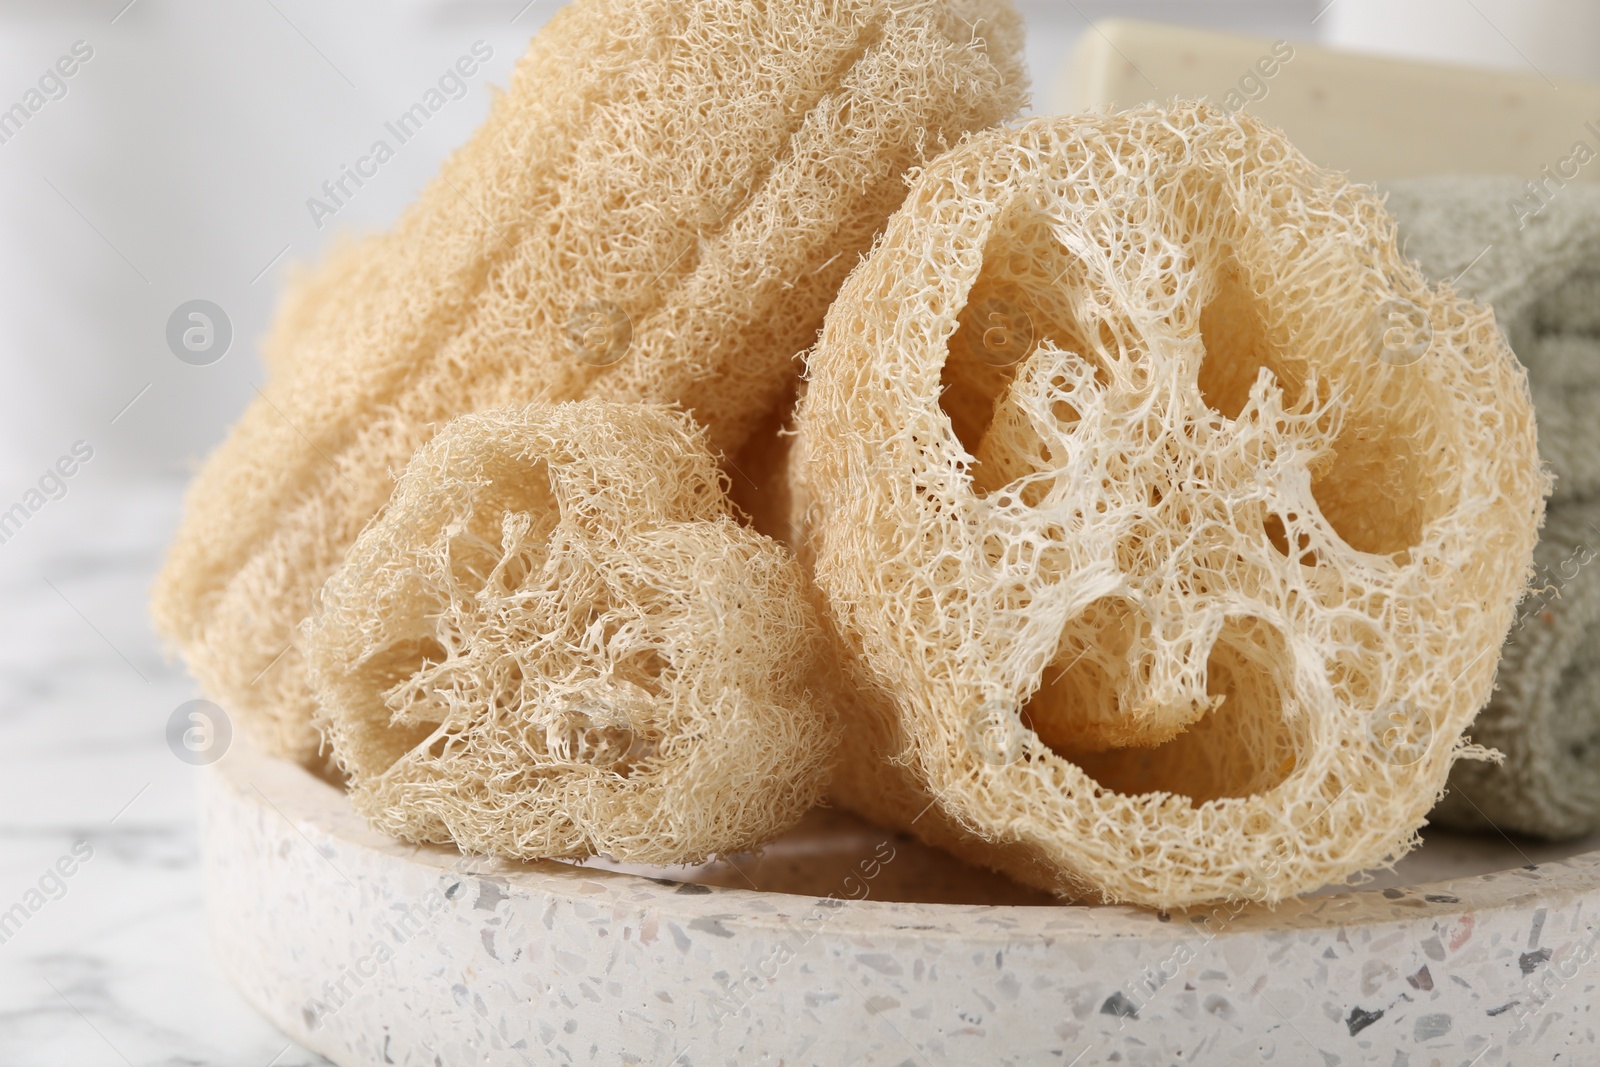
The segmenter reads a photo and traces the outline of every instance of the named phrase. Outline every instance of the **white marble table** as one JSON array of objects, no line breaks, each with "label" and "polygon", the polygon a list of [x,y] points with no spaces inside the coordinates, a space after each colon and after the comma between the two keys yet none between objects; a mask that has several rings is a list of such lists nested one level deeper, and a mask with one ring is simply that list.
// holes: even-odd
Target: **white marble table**
[{"label": "white marble table", "polygon": [[[195,780],[199,771],[175,758],[165,742],[166,721],[176,706],[197,694],[179,665],[164,662],[145,616],[145,591],[177,514],[180,486],[173,482],[128,486],[105,481],[74,484],[67,497],[46,506],[0,549],[0,600],[4,630],[0,651],[0,936],[0,1062],[8,1067],[114,1067],[193,1064],[246,1067],[302,1067],[329,1062],[293,1044],[250,1009],[221,975],[205,935],[197,854]],[[41,904],[23,919],[13,906]],[[54,867],[65,856],[70,877]]]}]

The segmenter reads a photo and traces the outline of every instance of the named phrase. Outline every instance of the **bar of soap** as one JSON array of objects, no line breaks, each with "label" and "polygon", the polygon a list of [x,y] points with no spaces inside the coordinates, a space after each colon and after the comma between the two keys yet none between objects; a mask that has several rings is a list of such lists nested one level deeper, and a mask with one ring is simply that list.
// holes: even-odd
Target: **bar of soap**
[{"label": "bar of soap", "polygon": [[1600,156],[1600,85],[1566,81],[1548,82],[1538,74],[1479,69],[1340,52],[1305,43],[1203,31],[1155,23],[1114,19],[1099,22],[1084,35],[1055,90],[1052,105],[1062,113],[1111,106],[1122,108],[1179,98],[1205,98],[1225,108],[1242,107],[1279,128],[1312,160],[1364,182],[1446,173],[1519,175],[1534,181],[1546,181],[1545,167],[1563,180],[1600,180],[1600,157],[1586,164],[1574,157],[1578,141]]}]

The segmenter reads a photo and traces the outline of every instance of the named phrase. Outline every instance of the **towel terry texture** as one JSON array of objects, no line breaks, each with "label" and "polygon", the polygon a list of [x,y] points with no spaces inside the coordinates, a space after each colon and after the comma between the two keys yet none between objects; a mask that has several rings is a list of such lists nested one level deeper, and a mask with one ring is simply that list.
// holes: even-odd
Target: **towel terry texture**
[{"label": "towel terry texture", "polygon": [[1436,280],[1454,279],[1458,290],[1490,303],[1528,373],[1538,421],[1538,448],[1557,478],[1535,560],[1537,576],[1505,646],[1495,694],[1470,731],[1474,740],[1506,753],[1503,765],[1464,761],[1455,764],[1446,796],[1432,815],[1436,822],[1459,828],[1517,831],[1557,839],[1600,831],[1600,351],[1600,186],[1547,187],[1541,211],[1528,213],[1529,192],[1520,178],[1442,177],[1391,183],[1389,206],[1398,219],[1403,251]]}]

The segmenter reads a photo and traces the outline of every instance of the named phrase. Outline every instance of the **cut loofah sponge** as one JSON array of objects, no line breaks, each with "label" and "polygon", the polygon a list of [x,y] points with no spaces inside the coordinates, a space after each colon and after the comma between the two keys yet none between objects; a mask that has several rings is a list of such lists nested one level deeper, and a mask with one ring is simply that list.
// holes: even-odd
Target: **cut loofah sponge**
[{"label": "cut loofah sponge", "polygon": [[304,642],[333,755],[350,776],[352,802],[378,829],[412,842],[455,842],[467,850],[521,859],[605,855],[638,863],[682,863],[757,846],[792,825],[819,797],[837,738],[829,714],[812,697],[820,631],[799,565],[786,550],[734,521],[703,433],[687,416],[644,405],[586,401],[459,417],[419,451],[398,481],[393,498],[324,587]]},{"label": "cut loofah sponge", "polygon": [[576,0],[539,33],[483,128],[454,156],[392,232],[340,252],[294,296],[266,354],[273,377],[196,479],[152,603],[159,630],[182,651],[199,682],[273,752],[308,759],[317,749],[312,700],[293,635],[320,585],[393,489],[393,476],[442,423],[463,412],[589,395],[679,403],[710,428],[712,446],[731,452],[793,383],[796,354],[812,342],[836,288],[905,193],[903,173],[970,131],[1011,115],[1021,103],[1020,25],[1007,0],[691,0]]},{"label": "cut loofah sponge", "polygon": [[876,249],[844,286],[811,359],[794,465],[808,553],[860,694],[831,793],[854,809],[1061,894],[1176,908],[1226,898],[1281,899],[1383,864],[1411,846],[1455,759],[1475,753],[1460,736],[1490,692],[1497,656],[1527,578],[1549,482],[1537,459],[1527,384],[1487,309],[1427,283],[1395,250],[1393,225],[1374,193],[1314,166],[1260,121],[1196,104],[1041,121],[978,135],[924,170]]}]

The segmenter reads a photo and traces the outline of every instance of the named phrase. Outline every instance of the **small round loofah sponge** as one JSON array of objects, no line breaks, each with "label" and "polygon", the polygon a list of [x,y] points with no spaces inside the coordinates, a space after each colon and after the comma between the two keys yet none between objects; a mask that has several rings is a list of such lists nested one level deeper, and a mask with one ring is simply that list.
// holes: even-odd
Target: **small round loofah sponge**
[{"label": "small round loofah sponge", "polygon": [[418,452],[397,483],[393,498],[326,583],[305,640],[325,730],[358,810],[382,831],[415,842],[455,842],[467,850],[521,859],[605,854],[635,863],[676,864],[757,846],[791,826],[819,798],[838,737],[828,713],[812,696],[821,633],[800,566],[785,549],[735,522],[703,433],[687,416],[658,407],[587,400],[459,417]]},{"label": "small round loofah sponge", "polygon": [[712,445],[731,454],[798,377],[796,354],[812,343],[836,288],[905,194],[904,173],[973,130],[1010,116],[1024,99],[1020,24],[1007,0],[575,0],[539,33],[483,127],[451,159],[391,232],[339,251],[287,301],[285,322],[270,336],[266,360],[273,376],[192,484],[183,521],[152,595],[154,619],[201,683],[271,752],[310,760],[318,749],[313,703],[294,635],[320,585],[392,491],[393,477],[439,425],[464,412],[589,396],[680,404],[710,429]]},{"label": "small round loofah sponge", "polygon": [[1374,193],[1308,163],[1279,133],[1247,115],[1182,104],[1105,116],[1046,119],[977,135],[924,170],[876,249],[844,286],[811,359],[792,466],[808,555],[860,694],[831,793],[856,810],[1061,894],[1174,908],[1227,898],[1281,899],[1383,864],[1409,848],[1457,757],[1482,754],[1460,736],[1490,693],[1498,653],[1529,572],[1549,481],[1537,459],[1527,383],[1488,310],[1426,280],[1396,252],[1393,224]]}]

